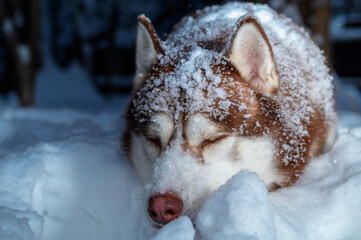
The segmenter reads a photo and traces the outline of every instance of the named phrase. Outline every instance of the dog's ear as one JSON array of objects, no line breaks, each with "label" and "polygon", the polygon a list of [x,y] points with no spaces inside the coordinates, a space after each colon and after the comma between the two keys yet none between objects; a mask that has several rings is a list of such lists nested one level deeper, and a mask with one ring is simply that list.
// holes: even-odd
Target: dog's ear
[{"label": "dog's ear", "polygon": [[154,29],[150,21],[146,16],[142,14],[142,15],[138,16],[138,24],[136,40],[136,75],[134,79],[134,89],[137,90],[141,87],[144,81],[145,77],[150,70],[152,66],[157,62],[158,58],[158,54],[163,54],[164,52],[161,46],[161,42]]},{"label": "dog's ear", "polygon": [[279,82],[278,75],[274,61],[272,49],[267,37],[260,23],[253,16],[247,16],[239,20],[231,37],[226,50],[226,56],[236,68],[244,79],[249,82],[253,88],[264,93],[273,93],[278,90]]}]

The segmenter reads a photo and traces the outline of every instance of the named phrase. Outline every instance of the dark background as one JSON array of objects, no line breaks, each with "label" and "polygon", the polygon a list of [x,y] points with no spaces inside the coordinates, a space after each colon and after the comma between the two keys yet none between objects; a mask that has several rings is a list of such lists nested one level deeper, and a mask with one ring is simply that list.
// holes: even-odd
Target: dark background
[{"label": "dark background", "polygon": [[[34,101],[34,87],[36,83],[37,73],[42,69],[45,52],[49,52],[52,59],[59,68],[65,69],[75,62],[80,63],[87,73],[92,84],[104,97],[111,95],[131,92],[131,77],[134,72],[135,60],[135,34],[138,15],[144,13],[150,18],[158,34],[162,38],[181,17],[195,10],[208,5],[225,3],[225,1],[188,0],[184,1],[166,0],[137,0],[133,1],[125,0],[0,0],[0,20],[2,28],[0,32],[0,93],[4,98],[10,92],[15,92],[19,99],[20,104],[24,106],[31,106]],[[361,0],[272,0],[270,1],[252,1],[262,3],[267,3],[273,8],[293,18],[295,22],[308,28],[315,40],[324,50],[330,65],[336,77],[344,82],[361,86]]]}]

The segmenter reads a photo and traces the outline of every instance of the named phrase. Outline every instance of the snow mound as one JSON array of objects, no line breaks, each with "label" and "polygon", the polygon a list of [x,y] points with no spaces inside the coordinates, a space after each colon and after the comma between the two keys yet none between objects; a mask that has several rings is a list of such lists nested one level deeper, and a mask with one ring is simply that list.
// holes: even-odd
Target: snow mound
[{"label": "snow mound", "polygon": [[246,171],[242,171],[231,179],[223,186],[207,201],[202,210],[198,215],[197,224],[201,234],[206,239],[276,239],[276,233],[271,206],[268,196],[268,192],[264,183],[259,178],[257,174]]},{"label": "snow mound", "polygon": [[[120,132],[117,112],[93,114],[85,112],[37,109],[30,110],[6,109],[0,113],[0,126],[8,126],[11,130],[0,140],[0,239],[35,239],[40,240],[75,239],[79,240],[86,239],[134,239],[134,234],[137,230],[136,220],[140,208],[137,199],[140,194],[140,185],[132,173],[126,161],[119,161],[120,150],[119,143]],[[62,117],[64,113],[68,114],[67,121]]]},{"label": "snow mound", "polygon": [[152,240],[166,240],[170,239],[170,236],[172,236],[171,239],[174,240],[193,240],[195,235],[195,231],[193,227],[193,225],[189,218],[185,216],[183,216],[170,223],[161,229],[158,233]]},{"label": "snow mound", "polygon": [[40,240],[42,235],[43,227],[43,218],[33,211],[24,211],[16,210],[5,207],[0,206],[0,239],[13,240]]}]

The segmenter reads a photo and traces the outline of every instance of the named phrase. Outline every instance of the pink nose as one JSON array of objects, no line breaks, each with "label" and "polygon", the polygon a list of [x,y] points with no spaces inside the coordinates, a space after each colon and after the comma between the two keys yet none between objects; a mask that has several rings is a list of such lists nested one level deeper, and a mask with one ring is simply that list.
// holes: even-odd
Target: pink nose
[{"label": "pink nose", "polygon": [[150,217],[153,221],[159,224],[164,225],[174,220],[180,216],[183,210],[183,201],[176,195],[172,193],[164,193],[166,194],[161,194],[153,195],[153,196],[149,198],[148,204],[148,208],[147,210]]}]

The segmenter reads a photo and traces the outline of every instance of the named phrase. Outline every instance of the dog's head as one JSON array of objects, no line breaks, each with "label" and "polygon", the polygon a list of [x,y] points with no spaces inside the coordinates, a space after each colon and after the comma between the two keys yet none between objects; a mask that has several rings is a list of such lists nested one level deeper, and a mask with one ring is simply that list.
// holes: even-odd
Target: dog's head
[{"label": "dog's head", "polygon": [[[228,35],[218,36],[225,44],[200,39],[188,40],[175,39],[161,42],[148,19],[143,14],[139,18],[136,47],[136,74],[134,82],[134,95],[128,108],[127,119],[128,128],[124,136],[125,150],[135,170],[145,183],[148,215],[158,225],[165,224],[181,215],[188,215],[193,221],[204,202],[217,188],[242,169],[247,169],[257,172],[268,186],[280,182],[279,174],[274,162],[276,146],[271,134],[277,130],[275,124],[278,114],[272,96],[277,92],[279,83],[271,46],[261,26],[256,19],[250,16],[241,18]],[[189,39],[198,34],[184,30],[185,38]]]}]

